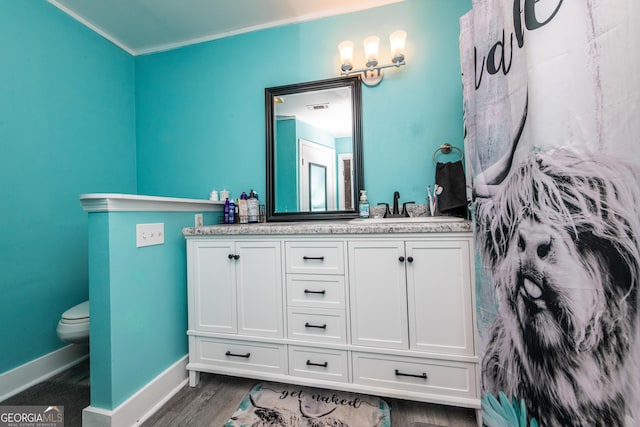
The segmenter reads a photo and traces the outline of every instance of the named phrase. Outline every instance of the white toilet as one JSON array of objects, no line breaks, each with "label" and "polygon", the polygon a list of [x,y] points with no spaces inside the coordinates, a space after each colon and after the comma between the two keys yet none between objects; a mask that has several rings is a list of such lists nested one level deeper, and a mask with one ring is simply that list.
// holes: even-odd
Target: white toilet
[{"label": "white toilet", "polygon": [[89,344],[89,326],[90,322],[89,311],[89,301],[86,301],[70,308],[63,313],[56,330],[58,336],[63,342],[78,344]]}]

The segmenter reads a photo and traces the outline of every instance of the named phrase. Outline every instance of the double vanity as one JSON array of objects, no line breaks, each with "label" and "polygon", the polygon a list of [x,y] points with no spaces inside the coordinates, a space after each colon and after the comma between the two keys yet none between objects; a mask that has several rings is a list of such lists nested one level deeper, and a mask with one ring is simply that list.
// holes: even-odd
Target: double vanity
[{"label": "double vanity", "polygon": [[471,223],[457,218],[436,217],[432,218],[364,219],[309,222],[224,225],[184,228],[183,233],[187,239],[189,370],[190,386],[196,386],[200,371],[269,380],[480,409],[478,356],[475,342],[473,254]]}]

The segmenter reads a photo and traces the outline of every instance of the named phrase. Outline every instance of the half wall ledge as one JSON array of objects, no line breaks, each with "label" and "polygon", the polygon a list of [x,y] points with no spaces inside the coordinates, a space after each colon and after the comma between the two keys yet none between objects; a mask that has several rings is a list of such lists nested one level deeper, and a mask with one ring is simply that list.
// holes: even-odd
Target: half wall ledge
[{"label": "half wall ledge", "polygon": [[183,212],[200,211],[213,212],[222,211],[224,206],[224,202],[200,199],[178,198],[129,194],[107,193],[91,193],[80,195],[80,202],[84,211],[91,213],[96,212],[139,212],[143,211],[168,212]]}]

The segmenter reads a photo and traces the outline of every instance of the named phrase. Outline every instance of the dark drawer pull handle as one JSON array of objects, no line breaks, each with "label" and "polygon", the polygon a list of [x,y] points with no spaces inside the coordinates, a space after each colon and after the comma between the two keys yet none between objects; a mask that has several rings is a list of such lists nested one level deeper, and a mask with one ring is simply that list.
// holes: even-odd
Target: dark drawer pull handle
[{"label": "dark drawer pull handle", "polygon": [[319,291],[315,291],[307,289],[305,289],[304,292],[306,294],[320,294],[324,295],[326,291],[325,290]]},{"label": "dark drawer pull handle", "polygon": [[327,324],[319,325],[315,325],[311,324],[308,322],[306,322],[305,325],[306,328],[312,328],[325,329],[327,328]]},{"label": "dark drawer pull handle", "polygon": [[235,354],[230,351],[226,351],[225,355],[228,356],[240,357],[245,358],[249,358],[251,353],[241,354]]},{"label": "dark drawer pull handle", "polygon": [[409,256],[407,259],[408,262],[411,263],[414,261],[413,257]]},{"label": "dark drawer pull handle", "polygon": [[324,368],[328,367],[328,362],[325,361],[324,363],[316,363],[312,362],[309,360],[307,360],[306,365],[309,366],[313,366],[324,367]]},{"label": "dark drawer pull handle", "polygon": [[404,373],[401,372],[397,369],[395,369],[395,375],[398,376],[414,377],[417,378],[427,379],[427,375],[426,373],[422,373],[421,375],[412,374]]},{"label": "dark drawer pull handle", "polygon": [[405,257],[404,256],[400,256],[399,259],[400,262],[404,262],[405,261]]},{"label": "dark drawer pull handle", "polygon": [[324,260],[324,256],[303,256],[303,260]]}]

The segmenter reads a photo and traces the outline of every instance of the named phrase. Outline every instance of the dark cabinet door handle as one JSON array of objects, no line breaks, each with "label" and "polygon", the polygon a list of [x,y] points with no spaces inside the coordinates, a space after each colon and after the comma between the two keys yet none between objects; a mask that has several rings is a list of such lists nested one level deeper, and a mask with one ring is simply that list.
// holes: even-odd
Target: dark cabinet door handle
[{"label": "dark cabinet door handle", "polygon": [[414,261],[413,257],[409,256],[407,259],[408,262],[411,263]]},{"label": "dark cabinet door handle", "polygon": [[305,325],[306,328],[312,328],[325,329],[327,328],[327,324],[319,325],[310,324],[309,322],[306,322]]},{"label": "dark cabinet door handle", "polygon": [[240,257],[240,255],[236,254],[232,257],[236,260],[238,260]]},{"label": "dark cabinet door handle", "polygon": [[420,374],[422,375],[404,373],[399,371],[398,369],[395,369],[395,375],[398,376],[414,377],[417,378],[427,379],[427,374],[425,373]]},{"label": "dark cabinet door handle", "polygon": [[241,354],[237,354],[233,353],[230,351],[226,351],[225,355],[228,356],[238,357],[245,358],[249,358],[251,353]]},{"label": "dark cabinet door handle", "polygon": [[404,262],[405,261],[405,257],[404,256],[400,256],[399,259],[400,262]]},{"label": "dark cabinet door handle", "polygon": [[324,260],[324,256],[303,256],[303,260]]},{"label": "dark cabinet door handle", "polygon": [[306,363],[307,366],[315,366],[324,367],[324,368],[328,367],[328,362],[325,361],[324,363],[316,363],[312,362],[309,360],[307,360]]},{"label": "dark cabinet door handle", "polygon": [[228,254],[228,258],[231,259],[235,258],[234,257],[234,255],[232,254]]},{"label": "dark cabinet door handle", "polygon": [[319,291],[315,291],[307,289],[305,289],[304,292],[306,294],[319,294],[324,295],[326,291],[325,290]]}]

